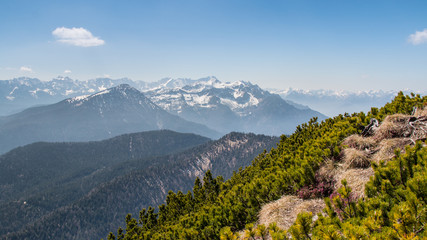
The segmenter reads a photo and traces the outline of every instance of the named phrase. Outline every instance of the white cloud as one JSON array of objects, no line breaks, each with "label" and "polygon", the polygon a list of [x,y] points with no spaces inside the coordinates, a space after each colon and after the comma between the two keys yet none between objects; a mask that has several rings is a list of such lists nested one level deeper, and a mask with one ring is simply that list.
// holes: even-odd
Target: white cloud
[{"label": "white cloud", "polygon": [[423,43],[427,43],[427,29],[422,30],[424,31],[417,31],[413,34],[411,34],[408,38],[408,42],[412,43],[414,45],[418,45]]},{"label": "white cloud", "polygon": [[105,41],[97,37],[94,37],[91,32],[83,28],[70,28],[60,27],[52,31],[52,35],[56,37],[58,42],[59,42],[71,45],[83,47],[90,47],[104,45]]},{"label": "white cloud", "polygon": [[65,70],[64,73],[66,74],[70,74],[71,72],[71,70]]},{"label": "white cloud", "polygon": [[22,72],[29,72],[30,73],[34,71],[29,67],[23,66],[22,66],[20,68],[21,73]]}]

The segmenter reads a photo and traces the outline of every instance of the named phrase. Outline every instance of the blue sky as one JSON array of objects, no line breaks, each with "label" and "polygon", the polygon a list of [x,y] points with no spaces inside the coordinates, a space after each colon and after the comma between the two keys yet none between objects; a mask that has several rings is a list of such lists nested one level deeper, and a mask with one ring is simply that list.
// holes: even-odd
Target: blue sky
[{"label": "blue sky", "polygon": [[48,80],[60,75],[82,80],[105,76],[113,78],[129,77],[134,80],[155,81],[165,77],[175,77],[198,78],[213,75],[223,81],[245,80],[267,88],[284,88],[366,90],[372,89],[395,90],[408,88],[427,92],[427,1],[317,1],[294,0],[290,1],[220,0],[168,1],[164,0],[142,1],[119,0],[113,1],[38,1],[2,0],[0,4],[0,80],[23,76],[36,77],[42,80]]}]

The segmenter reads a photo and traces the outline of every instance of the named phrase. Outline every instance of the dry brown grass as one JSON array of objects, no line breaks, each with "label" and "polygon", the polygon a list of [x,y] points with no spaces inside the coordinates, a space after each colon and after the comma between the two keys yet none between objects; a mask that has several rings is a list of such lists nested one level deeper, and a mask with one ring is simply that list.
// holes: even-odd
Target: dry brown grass
[{"label": "dry brown grass", "polygon": [[368,151],[364,150],[360,150],[353,148],[348,148],[343,150],[343,156],[344,154],[342,167],[345,169],[354,168],[366,168],[370,166],[369,153]]},{"label": "dry brown grass", "polygon": [[312,212],[314,217],[319,211],[320,213],[325,206],[323,199],[319,199],[303,200],[295,196],[290,195],[286,195],[276,201],[267,204],[263,206],[259,214],[258,224],[263,224],[267,226],[271,223],[276,222],[279,228],[287,230],[294,223],[296,219],[298,214],[304,211],[308,212]]},{"label": "dry brown grass", "polygon": [[320,177],[321,178],[325,180],[328,180],[335,175],[336,169],[336,167],[333,160],[329,159],[328,159],[326,160],[325,160],[323,164],[322,164],[317,172],[317,173]]},{"label": "dry brown grass", "polygon": [[415,117],[426,116],[427,114],[427,106],[422,107],[424,108],[417,108],[417,109],[414,114]]},{"label": "dry brown grass", "polygon": [[372,156],[372,160],[378,163],[381,160],[390,160],[395,155],[394,153],[395,149],[399,148],[400,150],[404,150],[406,145],[408,145],[412,143],[412,141],[408,138],[394,138],[392,139],[385,139],[381,141],[378,147],[378,151]]},{"label": "dry brown grass", "polygon": [[376,145],[376,140],[371,137],[363,137],[359,135],[355,134],[354,134],[344,139],[342,145],[345,145],[351,148],[354,148],[359,150],[363,150],[375,147]]},{"label": "dry brown grass", "polygon": [[340,189],[338,188],[342,187],[341,180],[346,179],[349,187],[352,189],[352,193],[355,198],[357,199],[361,198],[365,196],[364,192],[365,188],[365,184],[369,181],[370,177],[374,175],[374,172],[372,168],[369,168],[365,169],[350,169],[343,171],[340,172],[335,175],[335,189]]},{"label": "dry brown grass", "polygon": [[399,114],[395,114],[393,115],[387,116],[375,132],[373,138],[378,141],[385,139],[401,137],[408,137],[410,136],[412,131],[412,127],[408,124],[409,120],[412,116],[408,115]]}]

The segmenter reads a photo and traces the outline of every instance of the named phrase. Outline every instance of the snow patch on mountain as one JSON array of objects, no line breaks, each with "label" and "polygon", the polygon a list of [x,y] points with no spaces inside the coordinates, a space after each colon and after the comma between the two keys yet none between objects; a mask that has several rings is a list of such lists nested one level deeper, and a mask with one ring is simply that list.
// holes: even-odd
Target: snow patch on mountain
[{"label": "snow patch on mountain", "polygon": [[189,95],[191,94],[185,94],[183,95],[186,100],[188,105],[192,106],[209,107],[211,107],[208,105],[212,97],[213,96],[203,95],[200,96],[196,94]]},{"label": "snow patch on mountain", "polygon": [[69,95],[74,93],[74,90],[66,90],[65,95]]},{"label": "snow patch on mountain", "polygon": [[15,92],[16,89],[17,91],[18,87],[14,87],[13,90],[8,94],[11,95]]},{"label": "snow patch on mountain", "polygon": [[[237,111],[245,108],[253,106],[257,106],[261,100],[260,100],[255,97],[254,97],[252,93],[248,93],[249,97],[250,96],[249,100],[242,104],[240,104],[236,101],[232,99],[222,98],[220,98],[220,102],[225,105],[229,107],[231,109],[235,111]],[[241,116],[246,115],[244,112],[240,112],[240,110],[239,113]],[[240,96],[242,97],[244,94],[244,93]]]},{"label": "snow patch on mountain", "polygon": [[[189,106],[195,108],[217,108],[221,105],[225,106],[229,108],[238,115],[243,116],[247,115],[245,108],[257,106],[262,100],[262,99],[267,93],[261,89],[259,87],[248,82],[239,81],[230,83],[230,82],[223,83],[214,77],[210,77],[198,81],[194,81],[192,84],[181,87],[168,88],[162,87],[158,87],[144,91],[144,92],[154,103],[171,112],[177,114],[182,113],[182,106]],[[175,82],[180,83],[181,80],[170,79],[167,83]],[[173,84],[175,86],[180,84]]]},{"label": "snow patch on mountain", "polygon": [[90,96],[93,97],[106,94],[110,92],[110,90],[109,89],[105,90],[100,90],[102,91],[92,95]]},{"label": "snow patch on mountain", "polygon": [[103,84],[102,86],[98,87],[98,91],[103,91],[107,89]]}]

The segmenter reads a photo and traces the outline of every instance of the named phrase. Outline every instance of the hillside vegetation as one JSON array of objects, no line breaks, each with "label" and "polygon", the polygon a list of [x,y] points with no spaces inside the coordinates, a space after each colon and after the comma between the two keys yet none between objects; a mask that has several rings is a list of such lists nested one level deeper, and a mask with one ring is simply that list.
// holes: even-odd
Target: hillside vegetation
[{"label": "hillside vegetation", "polygon": [[[277,147],[260,155],[252,161],[252,165],[236,173],[228,180],[223,182],[221,177],[214,178],[208,171],[202,181],[197,178],[193,187],[193,192],[185,194],[169,192],[165,204],[159,205],[157,213],[153,208],[143,209],[137,218],[126,216],[126,229],[118,229],[116,234],[110,233],[107,239],[220,239],[236,239],[239,231],[246,228],[249,239],[266,237],[270,230],[272,239],[284,239],[290,236],[294,239],[347,239],[372,238],[385,239],[390,237],[405,238],[423,237],[426,218],[427,181],[426,174],[426,151],[422,144],[418,143],[413,148],[406,148],[406,153],[397,155],[394,160],[388,162],[380,161],[372,164],[375,173],[374,177],[368,182],[365,193],[358,201],[352,198],[351,189],[348,182],[343,180],[338,191],[334,192],[334,182],[330,179],[319,178],[319,170],[329,162],[342,163],[344,157],[342,153],[347,146],[342,144],[343,140],[350,135],[359,133],[369,123],[371,118],[376,118],[381,122],[389,115],[400,113],[410,115],[416,105],[421,110],[427,103],[427,97],[417,95],[405,96],[400,92],[395,99],[380,109],[372,108],[368,114],[358,113],[341,115],[318,122],[315,118],[297,127],[295,133],[288,137],[283,136]],[[263,225],[253,226],[257,221],[261,207],[285,195],[297,195],[301,198],[325,198],[325,211],[313,219],[313,213],[303,213],[298,216],[295,223],[287,233],[275,224],[271,224],[268,228]],[[351,166],[359,164],[350,162]]]}]

